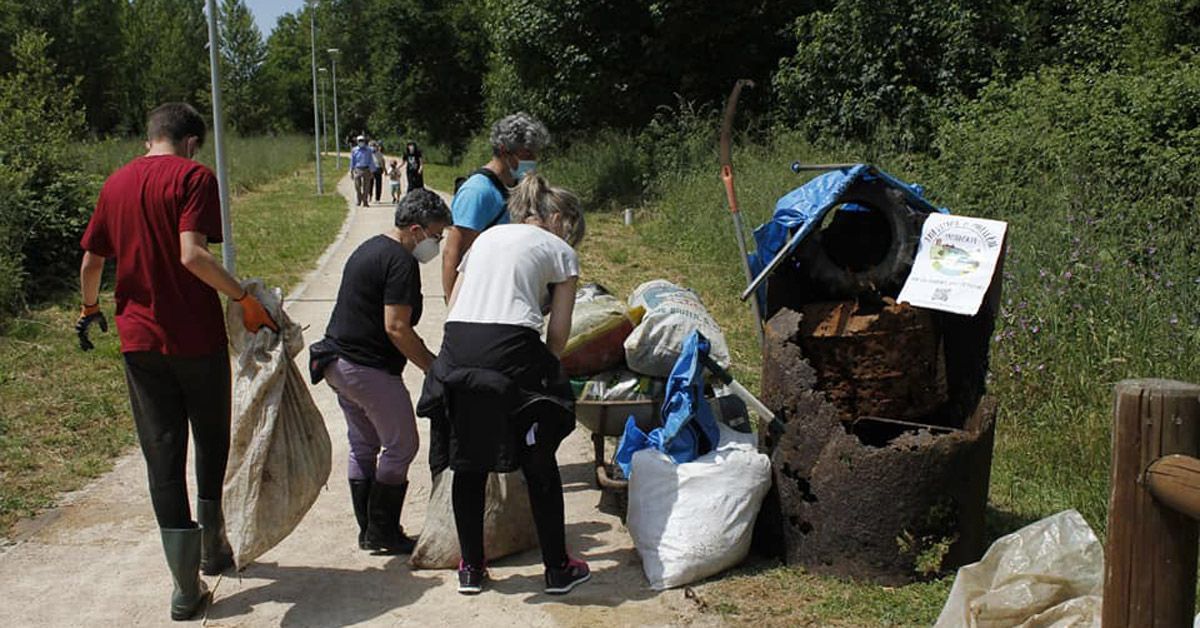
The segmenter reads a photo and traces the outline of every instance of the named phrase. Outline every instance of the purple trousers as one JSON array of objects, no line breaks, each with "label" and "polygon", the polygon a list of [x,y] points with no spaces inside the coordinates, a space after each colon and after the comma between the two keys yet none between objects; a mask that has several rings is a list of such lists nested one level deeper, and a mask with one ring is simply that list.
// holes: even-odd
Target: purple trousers
[{"label": "purple trousers", "polygon": [[384,370],[361,365],[339,358],[326,367],[325,378],[336,393],[347,422],[349,449],[348,477],[353,480],[375,479],[386,484],[401,484],[407,481],[408,470],[418,451],[419,440],[411,398],[401,378]]}]

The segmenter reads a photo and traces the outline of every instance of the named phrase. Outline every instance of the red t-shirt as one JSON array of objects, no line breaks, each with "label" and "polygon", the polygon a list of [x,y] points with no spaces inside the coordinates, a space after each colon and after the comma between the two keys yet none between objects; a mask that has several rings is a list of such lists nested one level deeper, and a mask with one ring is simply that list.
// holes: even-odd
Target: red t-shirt
[{"label": "red t-shirt", "polygon": [[186,269],[181,263],[180,233],[191,231],[205,234],[210,242],[222,241],[218,184],[210,169],[190,159],[170,155],[140,156],[111,175],[102,187],[96,208],[81,241],[82,248],[99,256],[116,258],[116,320],[122,352],[150,351],[167,355],[190,356],[208,355],[224,350],[227,342],[221,305],[216,291]]}]

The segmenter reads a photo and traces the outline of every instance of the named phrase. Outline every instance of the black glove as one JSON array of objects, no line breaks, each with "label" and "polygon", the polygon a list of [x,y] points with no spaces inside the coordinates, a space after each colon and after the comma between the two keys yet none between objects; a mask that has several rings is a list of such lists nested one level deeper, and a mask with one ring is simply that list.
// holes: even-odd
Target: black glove
[{"label": "black glove", "polygon": [[83,306],[75,327],[81,350],[86,351],[94,349],[94,345],[88,337],[88,330],[90,325],[95,322],[98,323],[102,332],[108,332],[108,327],[107,320],[103,313],[99,310],[98,303],[90,306]]}]

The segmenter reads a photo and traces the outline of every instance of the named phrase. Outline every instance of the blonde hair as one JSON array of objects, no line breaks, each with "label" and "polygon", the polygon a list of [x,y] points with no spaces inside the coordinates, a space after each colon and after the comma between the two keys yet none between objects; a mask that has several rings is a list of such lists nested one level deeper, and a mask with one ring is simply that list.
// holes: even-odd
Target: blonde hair
[{"label": "blonde hair", "polygon": [[560,214],[564,232],[563,237],[571,246],[576,246],[583,238],[585,231],[585,223],[580,201],[575,194],[564,188],[552,186],[539,174],[531,173],[524,176],[509,197],[508,206],[511,223],[522,224],[530,217],[534,217],[544,224],[549,224],[553,215]]}]

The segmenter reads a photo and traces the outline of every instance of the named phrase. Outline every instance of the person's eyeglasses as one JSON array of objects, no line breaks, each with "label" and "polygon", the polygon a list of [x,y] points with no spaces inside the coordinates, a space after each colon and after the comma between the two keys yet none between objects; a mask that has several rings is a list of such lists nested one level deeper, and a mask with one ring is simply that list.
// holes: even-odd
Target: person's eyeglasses
[{"label": "person's eyeglasses", "polygon": [[427,238],[432,238],[436,242],[440,242],[444,239],[444,234],[439,234],[435,235],[431,234],[426,228],[422,227],[421,228]]}]

